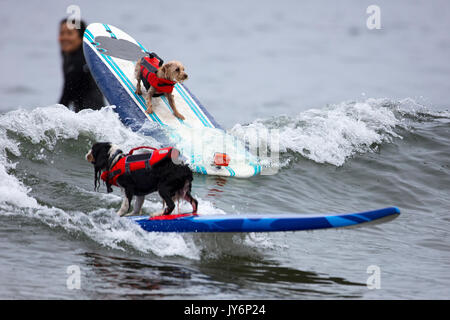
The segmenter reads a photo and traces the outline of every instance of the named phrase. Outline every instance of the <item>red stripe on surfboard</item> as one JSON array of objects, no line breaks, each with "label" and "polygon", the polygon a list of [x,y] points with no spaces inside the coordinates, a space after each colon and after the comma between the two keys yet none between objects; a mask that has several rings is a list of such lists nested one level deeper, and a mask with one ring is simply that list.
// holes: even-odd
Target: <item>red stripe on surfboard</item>
[{"label": "red stripe on surfboard", "polygon": [[184,213],[186,214],[169,215],[165,215],[153,217],[149,218],[149,220],[171,220],[184,217],[197,216],[197,214],[189,213]]}]

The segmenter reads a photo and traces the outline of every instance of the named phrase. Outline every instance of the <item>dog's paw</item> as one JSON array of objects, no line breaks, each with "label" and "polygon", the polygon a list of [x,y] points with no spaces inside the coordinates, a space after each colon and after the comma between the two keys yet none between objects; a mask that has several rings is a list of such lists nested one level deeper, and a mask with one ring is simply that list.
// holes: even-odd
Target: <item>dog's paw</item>
[{"label": "dog's paw", "polygon": [[175,115],[174,116],[182,120],[185,120],[185,117],[179,113],[177,112],[173,114]]},{"label": "dog's paw", "polygon": [[163,212],[153,212],[155,213],[150,213],[149,216],[152,217],[162,216],[163,214]]},{"label": "dog's paw", "polygon": [[148,107],[145,112],[147,114],[152,114],[153,112],[152,107]]},{"label": "dog's paw", "polygon": [[126,212],[118,211],[117,214],[119,217],[123,217],[127,215],[129,213]]},{"label": "dog's paw", "polygon": [[130,212],[131,213],[127,213],[121,216],[122,217],[127,217],[134,216],[134,214]]}]

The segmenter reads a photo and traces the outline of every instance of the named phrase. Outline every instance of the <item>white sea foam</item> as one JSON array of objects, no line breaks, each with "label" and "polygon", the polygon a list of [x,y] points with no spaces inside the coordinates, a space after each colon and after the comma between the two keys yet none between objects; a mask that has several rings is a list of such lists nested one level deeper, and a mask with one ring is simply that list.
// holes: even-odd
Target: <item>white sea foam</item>
[{"label": "white sea foam", "polygon": [[149,144],[149,143],[158,147],[159,143],[151,137],[144,136],[133,132],[123,125],[118,116],[113,110],[114,107],[105,107],[98,111],[87,109],[77,113],[72,112],[64,106],[56,105],[28,110],[20,109],[6,113],[0,117],[0,127],[9,130],[29,139],[34,144],[43,143],[51,151],[58,140],[77,139],[81,133],[87,133],[96,141],[111,141],[127,150],[138,145]]},{"label": "white sea foam", "polygon": [[28,196],[30,189],[22,184],[17,178],[7,173],[15,168],[15,164],[7,160],[7,150],[17,156],[19,156],[20,152],[16,143],[8,139],[5,128],[0,127],[0,203],[9,203],[18,206],[37,207],[37,201],[31,197]]},{"label": "white sea foam", "polygon": [[[311,109],[292,116],[281,116],[264,120],[259,119],[247,125],[236,124],[231,130],[233,134],[244,139],[262,139],[256,132],[271,129],[277,129],[279,133],[279,148],[280,152],[292,151],[300,154],[304,157],[319,163],[327,163],[337,166],[343,165],[347,159],[358,153],[370,152],[379,144],[392,142],[394,138],[402,139],[395,129],[399,127],[406,128],[406,124],[400,113],[414,115],[425,109],[409,99],[398,102],[393,102],[386,99],[368,99],[361,102],[345,102],[333,105],[323,109]],[[269,148],[271,147],[271,142],[267,141]]]}]

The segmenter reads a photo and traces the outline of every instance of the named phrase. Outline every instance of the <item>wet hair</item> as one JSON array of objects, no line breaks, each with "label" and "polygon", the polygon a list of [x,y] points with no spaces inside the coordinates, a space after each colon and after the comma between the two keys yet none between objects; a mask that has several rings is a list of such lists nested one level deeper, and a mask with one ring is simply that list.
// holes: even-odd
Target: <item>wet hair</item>
[{"label": "wet hair", "polygon": [[[82,39],[85,31],[86,29],[86,25],[85,21],[81,20],[77,20],[78,23],[79,21],[80,26],[81,27],[76,29],[78,32],[80,38]],[[72,22],[69,18],[65,18],[61,20],[59,26],[60,26],[66,23],[71,22]]]}]

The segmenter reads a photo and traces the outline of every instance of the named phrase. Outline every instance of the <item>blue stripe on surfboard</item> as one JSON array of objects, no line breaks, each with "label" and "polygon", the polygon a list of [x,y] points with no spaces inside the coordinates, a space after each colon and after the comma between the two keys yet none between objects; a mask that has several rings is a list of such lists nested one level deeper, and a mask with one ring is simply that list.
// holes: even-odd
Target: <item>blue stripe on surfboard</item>
[{"label": "blue stripe on surfboard", "polygon": [[227,166],[225,168],[229,171],[230,175],[231,176],[235,176],[235,173],[233,169]]},{"label": "blue stripe on surfboard", "polygon": [[103,24],[103,25],[108,32],[110,33],[111,37],[112,38],[117,39],[116,35],[115,35],[107,24]]},{"label": "blue stripe on surfboard", "polygon": [[328,216],[330,217],[326,217],[327,221],[334,227],[341,227],[353,225],[358,223],[358,222],[351,219],[349,219],[346,217],[338,217]]},{"label": "blue stripe on surfboard", "polygon": [[182,86],[183,88],[196,103],[203,112],[210,122],[215,128],[221,129],[225,131],[224,129],[214,118],[206,109],[197,98],[184,84],[180,84],[181,88]]},{"label": "blue stripe on surfboard", "polygon": [[371,221],[376,218],[376,219],[381,218],[387,215],[389,215],[390,211],[394,210],[396,214],[400,214],[400,210],[399,209],[395,207],[390,207],[392,208],[380,209],[382,210],[377,210],[374,212],[369,212],[359,213],[358,216],[362,218],[366,218],[370,220],[368,221]]},{"label": "blue stripe on surfboard", "polygon": [[260,174],[262,169],[261,165],[256,165],[257,169],[257,173],[255,174]]},{"label": "blue stripe on surfboard", "polygon": [[192,111],[196,116],[202,123],[205,127],[208,127],[208,123],[203,119],[195,108],[195,106],[190,102],[188,97],[184,95],[183,94],[176,84],[175,87],[174,87],[178,93],[179,93],[182,98],[188,105]]},{"label": "blue stripe on surfboard", "polygon": [[141,48],[141,50],[142,48],[144,52],[148,52],[146,48],[139,42],[135,40],[137,43]]},{"label": "blue stripe on surfboard", "polygon": [[85,34],[84,34],[87,39],[92,43],[93,42],[95,42],[95,38],[91,32],[89,31],[91,30],[86,29],[85,32]]},{"label": "blue stripe on surfboard", "polygon": [[395,207],[386,208],[367,212],[337,216],[327,216],[326,218],[330,224],[334,227],[341,227],[354,225],[372,221],[396,214],[400,214],[400,210]]},{"label": "blue stripe on surfboard", "polygon": [[370,221],[370,219],[361,215],[356,214],[354,215],[353,216],[353,217],[358,218],[365,221]]},{"label": "blue stripe on surfboard", "polygon": [[261,171],[261,166],[259,165],[253,165],[255,169],[255,174],[253,175],[256,175],[260,173]]},{"label": "blue stripe on surfboard", "polygon": [[254,168],[254,175],[257,175],[258,173],[258,169],[259,169],[257,165],[252,165]]},{"label": "blue stripe on surfboard", "polygon": [[196,172],[206,175],[207,175],[207,173],[206,169],[202,166],[196,166]]},{"label": "blue stripe on surfboard", "polygon": [[[160,97],[163,102],[171,112],[173,115],[173,111],[172,107],[171,107],[169,102],[168,102],[166,97],[164,96],[162,96]],[[185,124],[186,124],[183,120],[178,118],[179,117],[175,117],[180,123]]]},{"label": "blue stripe on surfboard", "polygon": [[178,88],[183,92],[184,96],[188,97],[189,101],[190,101],[201,118],[206,122],[208,126],[213,128],[214,126],[209,120],[205,114],[201,111],[196,103],[190,95],[185,89],[185,87],[180,84],[179,83]]},{"label": "blue stripe on surfboard", "polygon": [[188,95],[187,95],[181,90],[179,85],[175,85],[175,88],[177,91],[181,96],[187,103],[191,109],[197,117],[203,124],[206,127],[213,127],[202,115],[200,111],[197,108]]}]

